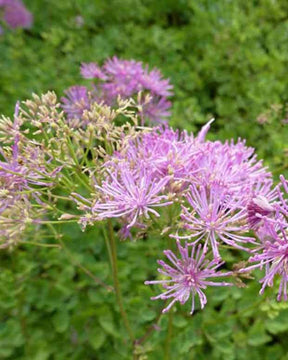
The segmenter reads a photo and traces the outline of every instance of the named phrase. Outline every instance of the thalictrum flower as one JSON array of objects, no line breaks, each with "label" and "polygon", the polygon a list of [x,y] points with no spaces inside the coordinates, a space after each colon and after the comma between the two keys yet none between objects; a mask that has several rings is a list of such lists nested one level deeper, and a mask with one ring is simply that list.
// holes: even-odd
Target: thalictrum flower
[{"label": "thalictrum flower", "polygon": [[[288,219],[288,202],[287,198],[288,194],[288,182],[282,174],[280,177],[280,183],[278,187],[277,188],[278,196],[280,200],[279,211],[285,215]],[[286,199],[281,190],[282,189],[285,191],[286,195]],[[283,186],[280,186],[281,185]]]},{"label": "thalictrum flower", "polygon": [[81,74],[83,78],[88,79],[98,78],[102,80],[106,80],[107,78],[107,77],[96,63],[90,62],[92,63],[82,63],[81,68]]},{"label": "thalictrum flower", "polygon": [[207,141],[199,144],[199,155],[195,160],[195,167],[199,169],[198,176],[196,176],[194,182],[208,186],[210,183],[215,181],[222,184],[230,192],[234,192],[235,196],[239,195],[243,201],[244,206],[248,200],[248,199],[242,192],[244,184],[249,194],[259,181],[263,181],[271,178],[271,175],[266,168],[262,166],[262,162],[257,160],[256,156],[253,155],[254,149],[246,147],[244,142],[239,141],[235,144],[234,142],[227,142],[223,144],[219,141],[211,142]]},{"label": "thalictrum flower", "polygon": [[196,238],[195,243],[204,238],[206,244],[211,244],[212,249],[215,259],[220,258],[219,248],[219,242],[232,246],[239,249],[246,249],[240,244],[254,242],[254,239],[243,235],[247,230],[247,226],[245,226],[246,213],[245,209],[241,205],[241,200],[234,197],[228,192],[218,183],[211,183],[210,187],[199,185],[191,184],[186,197],[191,208],[185,205],[182,206],[181,218],[183,222],[183,228],[189,231],[188,235],[180,236],[176,235],[176,237],[188,239]]},{"label": "thalictrum flower", "polygon": [[22,1],[18,0],[5,0],[0,3],[0,7],[3,7],[4,11],[3,15],[3,19],[9,27],[13,29],[16,28],[29,28],[32,26],[33,18],[32,14],[27,10]]},{"label": "thalictrum flower", "polygon": [[171,106],[171,102],[166,100],[166,98],[160,98],[160,100],[156,100],[152,98],[152,100],[146,104],[143,105],[142,109],[143,117],[152,121],[150,122],[157,123],[164,123],[165,125],[166,120],[171,114],[170,110]]},{"label": "thalictrum flower", "polygon": [[256,230],[262,225],[263,221],[263,217],[265,217],[270,216],[274,214],[276,210],[275,205],[271,204],[266,197],[261,195],[257,195],[256,197],[252,198],[247,207],[248,219],[248,223],[250,228],[254,230]]},{"label": "thalictrum flower", "polygon": [[146,68],[144,72],[141,74],[140,81],[143,88],[160,97],[167,97],[172,95],[172,91],[173,86],[170,84],[168,79],[164,79],[163,80],[161,72],[157,69],[153,69],[150,73],[147,68]]},{"label": "thalictrum flower", "polygon": [[282,216],[277,224],[277,221],[273,223],[266,221],[265,223],[258,232],[258,235],[261,241],[261,245],[259,248],[257,253],[249,259],[249,262],[256,262],[256,264],[243,269],[239,272],[245,272],[265,266],[265,275],[259,282],[263,284],[259,294],[263,294],[266,287],[272,287],[274,282],[274,278],[278,276],[280,277],[280,283],[277,298],[279,302],[282,298],[287,302],[288,263],[288,224],[284,226]]},{"label": "thalictrum flower", "polygon": [[65,93],[66,97],[62,97],[61,99],[63,104],[62,106],[65,111],[70,119],[77,118],[81,118],[81,115],[82,117],[84,111],[90,108],[90,104],[88,94],[87,88],[84,86],[77,86],[77,85],[71,87],[65,91]]},{"label": "thalictrum flower", "polygon": [[[119,96],[124,100],[134,96],[142,120],[148,119],[153,122],[163,122],[170,114],[169,109],[172,105],[166,98],[172,94],[171,89],[173,88],[168,79],[163,79],[162,75],[159,70],[155,69],[149,72],[147,66],[145,69],[142,63],[134,60],[121,60],[115,56],[107,60],[101,68],[95,63],[82,63],[81,68],[81,75],[86,79],[92,79],[97,80],[93,85],[93,96],[89,100],[84,93],[80,94],[86,107],[87,100],[91,105],[91,102],[99,101],[111,106],[115,105]],[[81,111],[77,111],[79,108],[79,95],[70,94],[71,90],[68,89],[68,99],[63,98],[63,108],[71,118],[71,111],[73,116],[81,117]],[[144,97],[138,96],[140,92],[144,94]],[[150,96],[148,102],[146,95]],[[75,101],[75,106],[72,105]]]},{"label": "thalictrum flower", "polygon": [[217,269],[224,264],[214,259],[211,261],[206,258],[207,251],[207,247],[202,248],[202,245],[194,246],[186,243],[184,248],[178,240],[177,243],[178,248],[180,255],[180,259],[170,250],[163,251],[165,255],[170,262],[170,264],[158,259],[158,264],[162,267],[158,269],[159,273],[170,279],[147,281],[146,280],[145,285],[156,284],[161,284],[165,288],[165,292],[157,296],[152,298],[153,300],[160,299],[165,300],[172,299],[168,306],[162,312],[167,312],[177,301],[181,304],[187,303],[190,297],[192,298],[191,314],[193,314],[195,307],[195,296],[198,296],[200,301],[201,309],[203,309],[207,302],[207,298],[203,291],[208,286],[228,286],[233,284],[225,282],[217,282],[211,281],[211,278],[223,277],[231,275],[231,272],[217,272]]},{"label": "thalictrum flower", "polygon": [[197,158],[198,150],[193,138],[187,136],[185,132],[179,132],[167,127],[155,128],[150,132],[141,134],[140,136],[133,140],[129,141],[129,146],[125,147],[122,153],[115,154],[115,160],[134,165],[147,169],[156,178],[160,179],[168,175],[173,177],[176,180],[185,180],[190,179],[194,172],[197,170],[194,165],[195,158]]},{"label": "thalictrum flower", "polygon": [[168,200],[168,196],[163,194],[165,186],[170,178],[167,177],[156,181],[151,175],[145,171],[142,171],[138,174],[122,166],[118,171],[108,172],[108,176],[101,186],[97,185],[95,186],[102,195],[103,200],[97,200],[92,209],[92,213],[97,214],[98,219],[117,217],[126,217],[128,224],[128,228],[132,227],[140,217],[149,218],[149,214],[152,214],[159,218],[160,214],[153,208],[170,205],[172,202]]}]

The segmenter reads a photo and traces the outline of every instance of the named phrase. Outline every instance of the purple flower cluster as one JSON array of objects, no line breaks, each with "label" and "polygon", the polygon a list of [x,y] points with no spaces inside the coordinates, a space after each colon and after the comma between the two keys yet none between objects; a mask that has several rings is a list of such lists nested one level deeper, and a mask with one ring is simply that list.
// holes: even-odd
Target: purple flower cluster
[{"label": "purple flower cluster", "polygon": [[[144,283],[163,285],[164,291],[151,299],[169,300],[163,311],[168,311],[176,303],[184,304],[191,298],[191,314],[197,308],[196,301],[202,309],[207,303],[205,289],[209,286],[229,286],[230,282],[217,282],[217,278],[233,275],[239,283],[241,274],[260,268],[265,268],[265,275],[260,281],[262,285],[260,293],[280,279],[277,300],[287,299],[288,265],[288,182],[282,175],[277,186],[273,187],[272,175],[257,157],[253,149],[242,140],[221,142],[205,139],[213,119],[204,126],[197,135],[170,128],[166,123],[153,127],[138,126],[137,116],[142,118],[142,126],[146,117],[153,121],[161,121],[168,115],[167,110],[170,105],[166,98],[171,95],[171,86],[158,70],[149,71],[141,62],[122,60],[113,57],[101,67],[94,63],[82,64],[81,73],[84,78],[97,80],[91,92],[84,86],[74,86],[67,90],[66,96],[59,105],[56,95],[50,92],[40,97],[36,95],[21,108],[17,104],[13,121],[5,117],[0,118],[0,248],[11,247],[18,243],[25,230],[33,225],[51,224],[49,217],[63,221],[78,221],[83,228],[108,219],[117,219],[120,224],[120,236],[124,239],[136,239],[152,231],[158,232],[160,238],[168,240],[171,248],[163,252],[168,261],[158,260],[160,277]],[[225,256],[230,249],[247,251],[250,256],[249,265],[237,265],[237,271],[220,270],[229,266],[225,262]],[[57,209],[58,200],[75,202],[79,212],[70,214],[63,213],[63,204]],[[0,6],[6,4],[5,0],[0,0]],[[43,221],[43,213],[48,219]]]},{"label": "purple flower cluster", "polygon": [[[211,122],[202,128],[196,137],[185,132],[176,131],[166,126],[154,128],[147,132],[142,132],[132,139],[123,140],[124,146],[104,161],[102,180],[95,185],[95,196],[82,208],[87,212],[82,218],[83,225],[108,218],[119,218],[122,225],[121,236],[133,238],[133,231],[147,229],[153,225],[153,221],[163,214],[163,207],[177,207],[181,211],[175,219],[169,220],[170,236],[177,240],[178,249],[183,260],[179,260],[169,249],[164,253],[173,264],[174,268],[161,261],[160,265],[165,269],[160,273],[172,278],[168,280],[156,280],[148,283],[161,283],[168,291],[152,299],[173,299],[166,311],[176,302],[185,303],[192,296],[192,313],[194,308],[194,296],[198,294],[201,306],[205,305],[206,299],[201,289],[213,284],[205,279],[211,276],[217,277],[215,270],[223,264],[221,250],[224,246],[251,252],[257,240],[249,235],[249,229],[258,222],[258,216],[254,213],[259,205],[268,216],[271,212],[271,206],[262,199],[274,199],[275,192],[272,188],[271,175],[254,154],[254,149],[246,146],[244,141],[233,142],[207,141],[205,138]],[[188,241],[184,249],[180,244],[181,239]],[[188,256],[188,248],[192,248],[192,256]],[[83,199],[77,199],[78,204],[83,203]],[[200,244],[204,243],[202,253]],[[212,260],[208,260],[209,255],[212,254]]]},{"label": "purple flower cluster", "polygon": [[[27,10],[25,6],[21,0],[0,0],[0,13],[3,13],[2,18],[2,19],[7,26],[13,29],[18,28],[29,28],[32,26],[33,18],[32,14]],[[0,27],[0,31],[1,33],[1,29]]]},{"label": "purple flower cluster", "polygon": [[172,95],[172,86],[167,79],[163,79],[162,75],[159,70],[155,69],[149,71],[147,66],[143,66],[142,62],[138,62],[133,60],[122,60],[114,57],[105,62],[103,66],[99,67],[96,63],[83,63],[81,66],[81,74],[83,78],[94,80],[93,87],[90,92],[85,86],[72,86],[65,92],[66,97],[62,97],[63,107],[70,119],[82,117],[84,111],[90,109],[91,103],[95,102],[103,102],[110,106],[114,106],[119,96],[123,99],[134,97],[142,123],[148,119],[153,122],[163,122],[170,114],[169,109],[171,104],[166,98]]}]

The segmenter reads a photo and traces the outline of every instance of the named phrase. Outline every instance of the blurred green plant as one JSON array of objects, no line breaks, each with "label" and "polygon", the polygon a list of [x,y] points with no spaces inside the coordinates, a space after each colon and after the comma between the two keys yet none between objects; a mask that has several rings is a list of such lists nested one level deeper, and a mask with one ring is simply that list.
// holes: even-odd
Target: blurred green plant
[{"label": "blurred green plant", "polygon": [[[129,340],[117,307],[114,293],[96,283],[78,267],[72,264],[70,258],[64,249],[46,249],[25,245],[9,255],[1,253],[0,325],[0,358],[33,360],[52,359],[131,359],[131,350],[127,345]],[[164,316],[158,321],[155,306],[149,299],[153,290],[143,284],[143,279],[153,270],[155,258],[159,255],[159,247],[164,248],[157,239],[149,239],[149,248],[145,241],[134,243],[127,242],[118,245],[119,262],[119,277],[136,340],[134,352],[138,359],[162,359],[166,352],[166,359],[207,359],[248,359],[252,356],[259,360],[275,358],[284,360],[288,349],[286,338],[288,313],[287,304],[275,303],[273,293],[254,299],[259,285],[255,282],[251,282],[248,288],[212,289],[213,296],[210,289],[209,306],[205,310],[197,312],[191,317],[188,313],[188,306],[183,308],[179,307],[173,313],[169,336],[168,328],[169,316]],[[108,257],[100,230],[95,227],[86,233],[82,233],[77,226],[66,225],[63,241],[73,258],[107,283],[112,283],[108,266]],[[159,304],[159,313],[163,305]],[[139,257],[139,251],[143,256]]]}]

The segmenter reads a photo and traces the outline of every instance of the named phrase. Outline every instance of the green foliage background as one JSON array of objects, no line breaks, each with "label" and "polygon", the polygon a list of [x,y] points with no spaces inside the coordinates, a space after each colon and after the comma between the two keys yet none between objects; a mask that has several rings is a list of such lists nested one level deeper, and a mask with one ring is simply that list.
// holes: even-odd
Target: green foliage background
[{"label": "green foliage background", "polygon": [[[281,119],[288,118],[285,109],[288,96],[288,2],[284,0],[261,0],[255,1],[225,0],[30,0],[25,3],[35,16],[35,24],[31,30],[6,31],[0,38],[0,113],[11,114],[16,100],[29,98],[31,94],[54,90],[61,96],[65,88],[76,83],[84,83],[79,74],[79,63],[92,61],[101,62],[114,55],[128,59],[134,58],[159,68],[175,85],[171,125],[195,131],[212,116],[217,117],[209,137],[222,139],[244,137],[274,171],[276,175],[287,170],[287,155],[288,125],[281,124]],[[11,253],[0,252],[0,359],[17,360],[61,360],[132,359],[131,348],[121,321],[114,294],[94,283],[74,262],[79,262],[107,283],[112,284],[106,251],[101,229],[96,227],[83,234],[77,227],[63,228],[67,250],[47,249],[30,246],[22,247]],[[258,298],[259,284],[252,280],[246,288],[213,289],[208,291],[208,304],[205,310],[190,317],[188,307],[178,308],[176,312],[160,319],[157,328],[145,342],[136,349],[141,359],[223,359],[288,360],[288,306],[274,302],[273,290]],[[163,303],[148,300],[160,289],[151,289],[143,284],[145,279],[154,277],[157,267],[156,260],[167,245],[167,240],[156,236],[133,243],[118,243],[121,287],[136,337],[140,338],[155,321]],[[261,125],[255,119],[268,112],[268,123]],[[276,103],[281,110],[272,116],[270,109]],[[83,26],[77,26],[76,16],[83,17]],[[231,264],[236,255],[231,254]]]}]

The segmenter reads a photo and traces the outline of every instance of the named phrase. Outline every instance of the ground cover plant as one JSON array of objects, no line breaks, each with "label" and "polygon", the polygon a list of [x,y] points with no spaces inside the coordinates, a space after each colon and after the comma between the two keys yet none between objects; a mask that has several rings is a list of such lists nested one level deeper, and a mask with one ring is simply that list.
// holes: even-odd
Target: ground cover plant
[{"label": "ground cover plant", "polygon": [[[264,2],[253,6],[221,2],[216,6],[209,2],[169,4],[136,3],[132,8],[128,2],[121,3],[129,20],[124,27],[118,11],[112,12],[104,28],[100,32],[101,19],[95,19],[94,4],[66,1],[49,8],[53,25],[45,36],[38,23],[30,30],[6,30],[1,39],[1,47],[6,50],[1,67],[12,56],[18,40],[28,42],[13,66],[26,56],[35,60],[45,52],[45,60],[38,64],[39,77],[35,80],[27,65],[27,86],[20,87],[18,93],[5,85],[11,73],[3,73],[1,100],[6,100],[0,127],[1,151],[0,175],[1,181],[1,302],[0,355],[8,359],[76,359],[117,358],[129,359],[210,358],[214,359],[273,358],[286,359],[288,348],[285,340],[287,309],[287,156],[285,152],[287,134],[285,82],[280,76],[286,60],[283,49],[278,49],[280,56],[272,59],[271,48],[266,42],[266,32],[276,19],[283,19],[279,27],[285,26],[285,3]],[[270,62],[275,92],[266,96],[257,76],[245,60],[236,75],[219,54],[226,51],[235,36],[226,29],[234,29],[236,38],[243,36],[236,24],[227,20],[232,13],[240,28],[262,14],[261,31],[254,34],[250,27],[248,39],[237,50],[240,57],[250,49],[248,43],[265,41],[266,65]],[[208,48],[200,51],[204,33],[207,45],[216,46],[215,38],[206,35],[215,30],[226,39],[210,66]],[[49,56],[61,48],[62,68],[73,59],[70,72],[65,69],[58,81]],[[92,47],[88,35],[102,37],[110,50],[105,56]],[[189,85],[189,76],[195,80],[196,61],[202,52],[209,58],[198,64],[203,67],[197,76],[203,81],[203,89],[194,81]],[[163,39],[177,37],[166,62],[160,65],[163,54]],[[159,11],[158,23],[150,24],[149,31],[158,29],[160,40],[153,42],[144,29],[155,15]],[[135,25],[130,47],[118,42],[127,41],[129,23]],[[211,91],[211,81],[212,69],[217,70],[220,83]],[[208,24],[220,11],[225,25]],[[193,34],[195,50],[186,47],[189,33]],[[180,59],[186,54],[195,61],[192,67]],[[29,52],[41,43],[45,48],[32,56]],[[106,4],[98,2],[98,14],[105,14]],[[265,73],[260,64],[261,80],[270,78],[270,72]],[[57,15],[59,8],[68,14],[65,21]],[[253,72],[256,84],[244,83]],[[197,24],[200,20],[208,25],[197,32]],[[66,36],[58,44],[56,39],[61,33]],[[28,96],[29,92],[38,90],[39,95]],[[29,8],[35,16],[36,3]],[[13,104],[23,96],[30,99]],[[151,59],[145,64],[149,47]],[[49,81],[41,71],[46,67]],[[59,93],[46,92],[47,86]],[[238,95],[237,102],[227,98]],[[81,61],[81,79],[77,73]],[[231,91],[236,80],[237,90]]]}]

